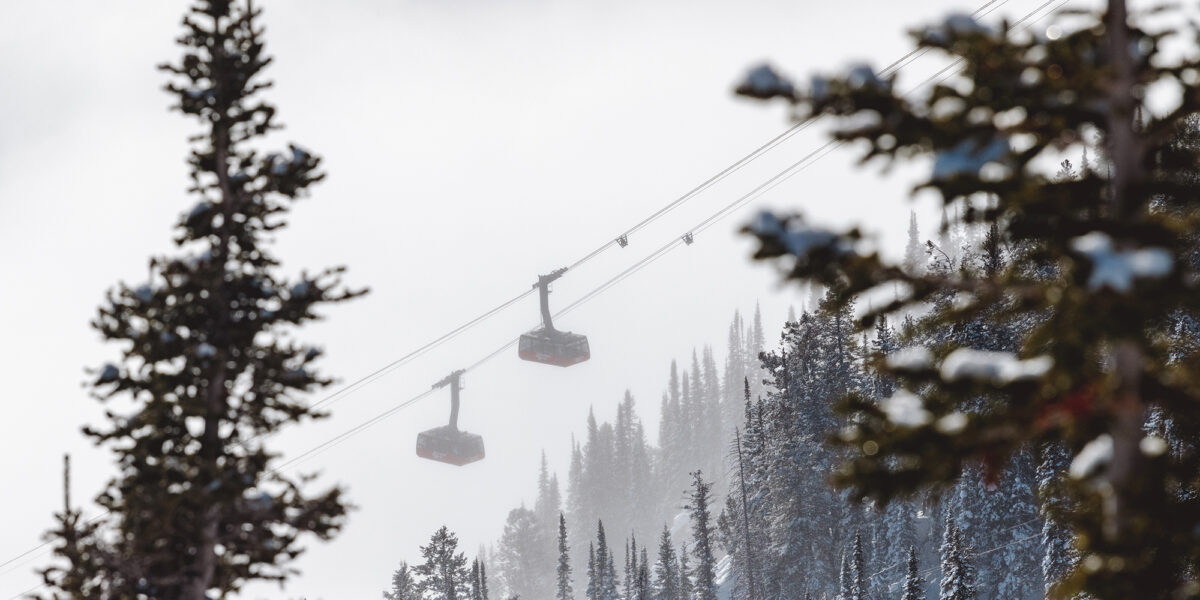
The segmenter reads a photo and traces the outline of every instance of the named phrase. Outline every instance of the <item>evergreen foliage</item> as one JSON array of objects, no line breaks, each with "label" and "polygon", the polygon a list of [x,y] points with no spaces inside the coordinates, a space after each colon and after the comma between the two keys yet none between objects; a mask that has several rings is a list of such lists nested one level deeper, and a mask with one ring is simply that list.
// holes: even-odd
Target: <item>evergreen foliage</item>
[{"label": "evergreen foliage", "polygon": [[1065,447],[1061,444],[1052,444],[1043,445],[1037,469],[1037,479],[1041,504],[1041,511],[1044,518],[1041,533],[1041,542],[1043,550],[1041,564],[1047,596],[1051,594],[1054,586],[1067,580],[1075,567],[1077,560],[1070,532],[1064,524],[1065,512],[1070,508],[1062,489],[1068,466],[1068,457]]},{"label": "evergreen foliage", "polygon": [[488,576],[486,570],[486,565],[481,558],[479,559],[480,571],[479,570],[478,584],[480,600],[488,600],[489,596],[489,589]]},{"label": "evergreen foliage", "polygon": [[[393,572],[391,589],[382,593],[385,600],[421,600],[418,591],[417,584],[412,571],[407,563],[402,561],[397,570]],[[478,563],[476,562],[475,566],[476,572],[478,569]],[[471,600],[478,600],[474,598]]]},{"label": "evergreen foliage", "polygon": [[[932,155],[934,169],[920,186],[942,195],[945,223],[925,274],[915,274],[856,249],[857,229],[839,235],[807,226],[798,218],[764,213],[747,229],[761,241],[757,259],[789,256],[790,278],[816,281],[834,290],[834,311],[871,287],[902,285],[908,292],[895,302],[870,308],[854,327],[870,327],[876,317],[930,302],[936,309],[923,331],[949,333],[898,360],[877,363],[907,393],[877,400],[852,387],[841,408],[851,427],[824,428],[847,455],[835,478],[855,497],[884,502],[931,488],[944,492],[972,479],[995,487],[1006,465],[1032,471],[1029,449],[1060,443],[1069,457],[1069,481],[1058,489],[1071,509],[1060,514],[1084,556],[1056,593],[1084,592],[1097,599],[1200,597],[1189,568],[1200,560],[1200,496],[1185,492],[1197,478],[1196,453],[1170,451],[1171,443],[1147,426],[1167,422],[1181,441],[1200,435],[1192,409],[1200,393],[1196,354],[1171,337],[1172,324],[1200,309],[1195,262],[1198,211],[1194,114],[1200,111],[1199,63],[1193,53],[1164,52],[1177,38],[1194,45],[1195,29],[1182,21],[1129,15],[1124,0],[1109,0],[1105,11],[1075,13],[1060,36],[1029,35],[957,15],[913,33],[917,45],[962,61],[964,68],[923,96],[903,96],[867,68],[823,80],[809,91],[780,92],[801,114],[852,117],[833,136],[865,148],[864,160],[897,161]],[[1046,170],[1046,157],[1100,136],[1104,141],[1103,168]],[[996,346],[982,351],[973,339],[988,322],[1012,327],[987,341]],[[1153,113],[1142,103],[1147,88],[1163,89],[1167,110]],[[948,593],[962,598],[969,588],[957,574]],[[971,231],[987,231],[978,261]],[[950,548],[963,532],[948,524]],[[1007,248],[1017,260],[994,261]]]},{"label": "evergreen foliage", "polygon": [[705,482],[700,471],[694,471],[692,475],[693,481],[687,509],[691,517],[693,546],[696,562],[695,569],[692,573],[693,591],[696,600],[717,600],[716,578],[715,569],[716,564],[713,545],[714,533],[709,506],[711,502],[711,483]]},{"label": "evergreen foliage", "polygon": [[318,307],[358,296],[340,284],[341,267],[287,278],[269,247],[294,203],[324,176],[317,156],[295,144],[283,153],[260,154],[255,148],[266,133],[278,129],[274,107],[260,96],[271,84],[262,75],[271,60],[265,53],[260,9],[248,1],[197,0],[183,18],[182,59],[161,67],[171,78],[165,87],[180,112],[199,123],[187,159],[195,205],[180,216],[175,227],[180,254],[151,258],[147,282],[112,288],[92,324],[105,340],[121,346],[121,359],[98,368],[90,387],[95,398],[110,404],[106,425],[85,427],[86,436],[115,452],[119,472],[95,499],[106,516],[83,524],[68,505],[47,537],[55,543],[56,564],[42,572],[52,598],[178,598],[194,600],[233,594],[254,580],[287,581],[306,535],[329,539],[343,527],[346,510],[340,487],[309,495],[304,489],[305,478],[293,478],[270,468],[278,454],[266,449],[264,439],[293,423],[321,417],[302,398],[332,382],[314,369],[321,350],[293,341],[297,327],[319,318]]},{"label": "evergreen foliage", "polygon": [[976,599],[975,572],[971,561],[970,550],[965,541],[962,530],[957,526],[952,517],[947,517],[942,549],[940,593],[939,600],[972,600]]},{"label": "evergreen foliage", "polygon": [[599,579],[597,571],[597,567],[595,549],[594,543],[589,543],[588,559],[587,566],[587,587],[585,596],[587,600],[597,600],[599,593]]},{"label": "evergreen foliage", "polygon": [[544,547],[550,545],[543,540],[535,513],[523,507],[510,510],[497,550],[496,558],[503,587],[506,594],[537,598],[539,593],[544,593],[547,598],[550,594],[543,584],[551,570],[540,560],[545,553]]},{"label": "evergreen foliage", "polygon": [[650,571],[647,551],[644,546],[641,550],[636,577],[637,581],[634,587],[634,593],[631,600],[650,600],[651,595]]},{"label": "evergreen foliage", "polygon": [[850,594],[846,600],[866,600],[867,594],[865,582],[865,560],[861,532],[856,532],[850,558],[851,557]]},{"label": "evergreen foliage", "polygon": [[572,581],[572,570],[569,553],[568,534],[565,517],[561,512],[559,518],[558,543],[558,558],[556,572],[556,587],[555,600],[574,600],[574,595]]},{"label": "evergreen foliage", "polygon": [[[441,526],[432,536],[428,544],[420,548],[423,562],[413,570],[419,579],[418,589],[423,600],[465,600],[470,592],[471,573],[467,570],[467,560],[464,554],[458,551],[458,537],[445,526]],[[484,577],[480,564],[480,575],[475,581],[482,582]]]},{"label": "evergreen foliage", "polygon": [[843,552],[841,558],[839,572],[839,592],[836,600],[852,600],[853,596],[852,569],[849,562],[847,554]]},{"label": "evergreen foliage", "polygon": [[919,571],[919,562],[915,546],[908,546],[908,556],[906,564],[906,571],[902,591],[902,596],[901,600],[924,600],[925,596],[924,587],[925,583]]},{"label": "evergreen foliage", "polygon": [[608,545],[603,522],[598,522],[596,539],[594,565],[591,569],[595,584],[589,583],[589,589],[593,589],[595,594],[595,600],[619,600],[619,583],[617,579],[613,554]]},{"label": "evergreen foliage", "polygon": [[628,599],[634,597],[635,593],[635,587],[637,583],[638,559],[636,537],[631,536],[630,541],[626,543],[625,553],[624,576],[624,585],[622,598]]},{"label": "evergreen foliage", "polygon": [[921,275],[924,270],[924,265],[926,258],[925,247],[920,240],[920,234],[916,215],[915,211],[910,211],[910,221],[908,231],[908,240],[906,245],[903,265],[905,270],[912,275]]},{"label": "evergreen foliage", "polygon": [[654,576],[651,595],[654,600],[677,600],[680,596],[679,574],[678,570],[679,566],[669,530],[665,525],[661,534],[658,552],[654,570]]},{"label": "evergreen foliage", "polygon": [[688,560],[689,553],[685,544],[681,544],[678,552],[679,564],[678,568],[679,584],[679,596],[680,600],[693,600],[693,595],[695,590],[695,586],[693,576],[693,572]]}]

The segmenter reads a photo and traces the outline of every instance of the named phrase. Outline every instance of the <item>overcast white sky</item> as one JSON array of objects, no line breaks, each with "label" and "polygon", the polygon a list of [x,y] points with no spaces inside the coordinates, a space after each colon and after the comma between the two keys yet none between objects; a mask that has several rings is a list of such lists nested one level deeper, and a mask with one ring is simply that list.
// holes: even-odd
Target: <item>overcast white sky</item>
[{"label": "overcast white sky", "polygon": [[[371,286],[369,297],[327,311],[329,319],[300,335],[327,348],[324,370],[350,382],[529,287],[539,273],[570,263],[786,128],[784,109],[733,98],[730,87],[746,67],[767,58],[796,75],[866,59],[883,66],[907,52],[903,30],[954,10],[970,12],[983,0],[710,1],[706,0],[513,0],[445,2],[425,0],[263,1],[275,88],[269,94],[287,128],[274,142],[296,141],[323,156],[329,176],[296,210],[276,249],[288,271],[345,263],[350,284]],[[75,503],[87,502],[113,471],[108,451],[95,449],[78,433],[81,425],[100,421],[101,409],[82,390],[83,370],[115,356],[87,325],[106,289],[119,280],[140,281],[150,254],[171,250],[172,221],[194,201],[186,196],[185,139],[193,124],[168,110],[156,64],[178,56],[173,41],[185,1],[58,0],[0,4],[0,337],[0,370],[7,397],[0,425],[0,467],[5,491],[0,518],[0,563],[35,546],[61,503],[60,456],[72,453]],[[752,244],[735,232],[757,206],[802,208],[820,223],[865,222],[890,253],[901,250],[909,208],[917,207],[927,234],[936,226],[929,201],[907,201],[911,174],[855,170],[850,153],[834,154],[557,323],[590,336],[593,360],[566,370],[536,365],[506,354],[467,376],[462,425],[485,436],[488,459],[460,470],[414,457],[415,433],[445,422],[447,404],[440,394],[307,461],[302,469],[322,471],[321,484],[341,482],[358,508],[338,539],[312,547],[297,565],[304,572],[285,587],[254,586],[244,598],[377,598],[400,559],[414,560],[432,530],[447,523],[470,549],[498,538],[507,511],[532,495],[539,452],[545,448],[564,482],[570,434],[580,431],[590,405],[607,420],[627,387],[640,402],[651,433],[670,359],[687,360],[693,347],[712,344],[723,361],[726,328],[735,309],[747,312],[760,300],[772,340],[789,304],[802,302],[796,288],[779,286],[773,269],[748,261]],[[476,361],[539,319],[534,297],[333,406],[334,418],[279,435],[277,446],[293,456],[427,388],[451,370]],[[551,302],[561,308],[824,142],[814,127],[634,237],[628,249],[612,249],[557,283]],[[0,600],[38,584],[32,569],[47,564],[41,553],[0,569]],[[947,63],[930,54],[901,73],[910,86]],[[1010,0],[997,13],[1017,18],[1042,0]]]}]

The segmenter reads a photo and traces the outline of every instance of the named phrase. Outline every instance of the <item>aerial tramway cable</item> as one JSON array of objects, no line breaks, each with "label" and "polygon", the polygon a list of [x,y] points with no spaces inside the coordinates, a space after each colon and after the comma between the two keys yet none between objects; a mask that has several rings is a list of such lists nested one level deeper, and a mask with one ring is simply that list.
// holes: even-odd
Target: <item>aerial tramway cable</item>
[{"label": "aerial tramway cable", "polygon": [[[760,196],[803,170],[842,144],[833,140],[818,148],[766,181],[700,222],[689,231],[699,232],[726,218],[738,207]],[[568,313],[664,256],[685,241],[681,236],[673,239],[620,273],[606,281],[554,315],[558,316]],[[354,435],[430,394],[426,391],[343,433],[328,442],[303,453],[284,464],[280,468],[310,457]],[[510,341],[465,369],[464,372],[468,372],[506,351],[518,342],[519,338]],[[926,85],[938,77],[943,77],[957,63],[953,63],[922,82],[909,93]],[[1048,0],[1016,24],[1024,23],[1033,14],[1056,2],[1064,5],[1071,0]]]},{"label": "aerial tramway cable", "polygon": [[[627,246],[629,236],[748,164],[812,124],[818,119],[810,118],[797,123],[712,177],[570,265],[576,268],[615,244]],[[533,289],[528,290],[359,379],[314,403],[313,408],[334,402],[360,389],[517,302],[532,293]],[[702,221],[685,235],[701,232],[730,214],[733,210],[775,187],[842,144],[832,140],[805,156],[753,190]],[[436,389],[429,389],[283,463],[269,472],[276,473],[322,452],[432,394]],[[659,259],[684,241],[684,236],[669,242],[555,314],[565,314]],[[910,52],[881,71],[880,75],[886,75],[920,58],[929,49],[918,49]],[[1058,2],[1057,10],[1071,0],[1048,0],[1013,24],[1014,29],[1051,4]],[[518,338],[510,341],[463,371],[468,371],[485,363],[517,344]],[[1010,0],[991,0],[973,12],[971,16],[986,16]],[[0,568],[6,567],[53,543],[47,541],[2,562]],[[962,63],[962,59],[958,59],[923,82],[919,88]],[[94,523],[106,516],[110,511],[105,511],[87,521]],[[12,598],[18,598],[41,588],[43,583]],[[0,572],[0,577],[12,571],[23,564]],[[1046,17],[1048,13],[1032,21],[1037,22]],[[44,556],[49,550],[37,556]]]},{"label": "aerial tramway cable", "polygon": [[[626,247],[630,236],[720,182],[813,124],[820,118],[819,117],[801,120],[706,180],[570,264],[565,269],[569,271],[582,265],[614,245]],[[333,403],[380,378],[514,304],[532,293],[533,289],[528,289],[520,294],[382,367],[314,403],[313,409],[328,403]],[[880,70],[880,76],[889,76],[928,53],[930,48],[919,48],[911,51]],[[973,17],[986,16],[1010,0],[990,0],[971,13]],[[708,226],[702,225],[697,233]],[[827,148],[832,144],[827,144],[822,149]],[[1044,5],[1033,12],[1039,11]]]},{"label": "aerial tramway cable", "polygon": [[[844,143],[834,140],[819,147],[785,169],[700,222],[687,233],[699,232],[728,217],[734,210],[767,192],[803,170]],[[554,315],[556,317],[567,313],[621,282],[638,271],[661,258],[681,244],[688,244],[682,236],[668,242],[617,275],[609,279]],[[280,469],[320,453],[422,399],[431,393],[426,391],[401,403],[322,444],[309,450],[281,465]],[[960,58],[927,78],[908,92],[910,94],[939,78],[943,80],[949,76],[945,74],[962,63]],[[506,343],[462,371],[468,372],[506,351],[519,342],[519,337]],[[1058,9],[1071,0],[1047,0],[1015,23],[1014,27],[1024,24],[1036,14],[1057,1]],[[1035,21],[1028,23],[1027,28],[1048,15],[1044,15]]]}]

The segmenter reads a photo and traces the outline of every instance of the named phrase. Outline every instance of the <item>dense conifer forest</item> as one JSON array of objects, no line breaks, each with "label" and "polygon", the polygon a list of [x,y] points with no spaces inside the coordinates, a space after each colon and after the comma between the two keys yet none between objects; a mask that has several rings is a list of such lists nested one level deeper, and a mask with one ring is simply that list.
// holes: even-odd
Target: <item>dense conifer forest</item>
[{"label": "dense conifer forest", "polygon": [[[1105,10],[1068,12],[1061,26],[1031,31],[1026,19],[994,25],[957,13],[910,32],[915,49],[949,56],[956,67],[920,96],[896,90],[895,70],[859,66],[800,82],[770,64],[751,65],[733,91],[742,97],[785,105],[792,123],[829,118],[833,141],[870,165],[917,162],[928,170],[916,186],[940,199],[940,223],[890,223],[908,234],[904,248],[878,249],[857,226],[838,231],[811,225],[802,214],[764,211],[742,225],[756,260],[776,265],[798,299],[787,317],[735,312],[724,341],[663,360],[660,396],[614,398],[615,420],[600,422],[592,411],[572,436],[569,456],[542,456],[528,501],[509,509],[500,537],[478,549],[463,548],[456,531],[435,523],[424,546],[396,549],[395,570],[378,578],[388,600],[1041,600],[1187,599],[1200,597],[1200,424],[1195,411],[1200,392],[1200,57],[1164,51],[1168,41],[1197,34],[1173,8],[1131,15],[1123,0],[1108,0]],[[367,291],[344,284],[342,267],[297,272],[284,268],[272,245],[296,202],[325,177],[320,157],[296,143],[264,151],[264,136],[280,127],[262,93],[270,87],[259,9],[250,1],[200,0],[182,20],[181,58],[162,66],[174,108],[197,126],[186,156],[194,205],[174,222],[176,250],[151,258],[145,283],[113,285],[91,325],[120,355],[90,370],[87,388],[107,409],[83,434],[113,456],[117,468],[92,500],[101,512],[87,519],[70,498],[69,460],[62,507],[45,539],[50,553],[36,598],[203,600],[236,596],[254,582],[287,583],[308,543],[335,538],[353,515],[344,488],[282,469],[344,436],[284,461],[270,436],[327,414],[308,398],[334,381],[317,370],[322,350],[297,340],[301,328]],[[520,358],[566,367],[590,359],[586,336],[554,330],[545,298],[560,269],[540,279],[543,327],[522,337]],[[484,459],[481,437],[457,429],[459,374],[433,386],[453,389],[452,418],[417,455],[457,466]],[[692,231],[671,244],[694,244]],[[624,234],[600,248],[628,244]],[[653,432],[642,417],[658,413]]]},{"label": "dense conifer forest", "polygon": [[[1038,505],[1038,497],[1050,498],[1069,464],[1060,449],[1023,450],[997,474],[973,465],[942,494],[923,494],[884,506],[854,501],[828,484],[846,453],[827,442],[847,421],[833,410],[847,390],[879,400],[895,396],[896,381],[871,366],[877,361],[909,355],[912,349],[950,344],[987,351],[1011,350],[1023,324],[998,322],[985,316],[952,328],[937,327],[940,312],[952,309],[953,298],[944,298],[927,313],[902,316],[897,324],[881,317],[870,331],[854,334],[856,306],[832,304],[832,293],[813,287],[780,328],[768,328],[760,311],[733,315],[722,359],[709,347],[693,350],[685,362],[672,361],[665,370],[658,431],[651,440],[640,419],[636,401],[628,391],[619,402],[615,422],[601,422],[590,416],[569,458],[565,481],[542,461],[531,503],[511,509],[501,539],[474,554],[489,575],[496,598],[566,598],[561,589],[585,591],[587,600],[700,598],[695,586],[708,576],[697,563],[712,564],[722,598],[929,598],[1043,598],[1048,586],[1073,568],[1075,559],[1068,532]],[[921,272],[995,269],[1019,257],[985,229],[962,227],[931,227],[937,240],[923,238],[915,214],[907,225],[906,268]],[[707,488],[708,548],[696,547],[697,475]],[[1079,176],[1070,162],[1062,164],[1061,177]]]}]

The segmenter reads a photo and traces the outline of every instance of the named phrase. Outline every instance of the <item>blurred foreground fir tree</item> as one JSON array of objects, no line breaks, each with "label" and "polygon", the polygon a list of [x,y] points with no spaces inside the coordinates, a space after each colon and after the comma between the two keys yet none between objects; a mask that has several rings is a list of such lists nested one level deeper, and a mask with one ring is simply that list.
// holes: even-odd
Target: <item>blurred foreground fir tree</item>
[{"label": "blurred foreground fir tree", "polygon": [[332,382],[313,370],[320,350],[294,342],[291,335],[299,325],[318,318],[316,307],[361,295],[340,285],[340,267],[286,279],[268,248],[273,234],[282,227],[291,204],[322,178],[317,157],[293,144],[286,153],[259,154],[251,143],[275,128],[273,107],[258,97],[269,85],[260,74],[271,60],[264,55],[260,12],[249,1],[200,0],[183,17],[182,60],[162,67],[173,79],[165,88],[177,101],[176,108],[201,123],[189,156],[195,206],[179,218],[176,240],[183,253],[151,259],[149,282],[132,287],[122,284],[110,292],[93,325],[106,339],[121,345],[121,361],[98,368],[92,387],[95,396],[109,405],[107,425],[84,429],[87,435],[116,453],[119,473],[96,499],[106,515],[84,523],[69,501],[50,535],[59,561],[43,573],[53,599],[161,598],[195,600],[227,596],[252,580],[284,580],[295,572],[288,564],[300,554],[304,533],[327,539],[341,528],[347,508],[339,487],[308,495],[302,489],[309,477],[289,478],[270,467],[277,455],[265,449],[262,439],[289,424],[319,416],[301,397]]},{"label": "blurred foreground fir tree", "polygon": [[[851,453],[834,479],[859,497],[884,501],[929,487],[942,489],[975,464],[992,480],[1022,448],[1066,448],[1070,460],[1059,517],[1072,530],[1081,562],[1055,590],[1064,598],[1082,591],[1097,599],[1200,597],[1196,576],[1200,550],[1200,461],[1195,442],[1200,439],[1200,355],[1180,331],[1194,332],[1200,301],[1196,255],[1200,208],[1196,114],[1200,109],[1200,64],[1197,60],[1197,28],[1167,9],[1129,16],[1123,0],[1110,0],[1102,13],[1069,12],[1044,35],[989,27],[959,14],[913,33],[917,45],[961,60],[962,69],[921,97],[903,95],[867,66],[798,86],[766,65],[752,70],[737,92],[760,99],[784,98],[800,118],[830,115],[840,118],[834,137],[863,150],[862,160],[909,161],[932,156],[932,173],[918,188],[939,192],[954,226],[988,231],[986,245],[1006,248],[1013,260],[978,267],[919,270],[886,263],[862,244],[859,230],[837,233],[808,227],[799,216],[761,215],[746,229],[761,241],[755,258],[780,260],[789,278],[819,281],[833,289],[843,306],[868,290],[899,290],[898,299],[867,312],[858,326],[868,328],[878,316],[931,304],[942,307],[931,326],[951,328],[982,317],[1023,332],[1015,353],[946,346],[901,349],[877,364],[898,385],[893,395],[878,402],[852,395],[843,403],[844,426],[832,439]],[[1104,158],[1074,177],[1055,176],[1062,152],[1074,152],[1094,138],[1104,140]],[[1163,50],[1177,40],[1191,47],[1183,52]],[[1163,109],[1151,111],[1145,100],[1152,95]]]}]

